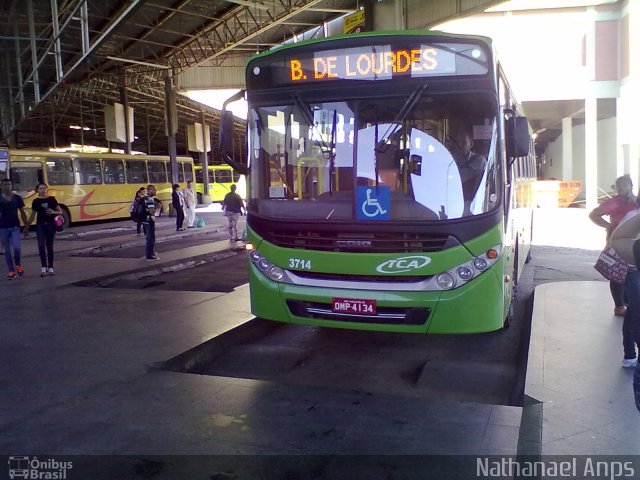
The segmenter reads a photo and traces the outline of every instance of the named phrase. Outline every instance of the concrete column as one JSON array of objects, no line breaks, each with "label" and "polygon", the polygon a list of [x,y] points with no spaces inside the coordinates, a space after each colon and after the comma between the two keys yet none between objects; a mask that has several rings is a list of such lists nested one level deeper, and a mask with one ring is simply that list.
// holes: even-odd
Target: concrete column
[{"label": "concrete column", "polygon": [[172,72],[168,72],[165,82],[164,91],[165,89],[166,132],[168,140],[168,152],[170,159],[170,166],[171,170],[170,175],[170,180],[172,184],[177,183],[178,177],[178,166],[176,156],[176,134],[178,129],[177,120],[176,93],[174,85]]},{"label": "concrete column", "polygon": [[[124,149],[126,154],[131,154],[132,148],[132,142],[133,140],[130,136],[130,131],[131,127],[130,123],[129,112],[128,91],[126,86],[125,73],[123,68],[121,72],[120,85],[120,101],[122,104],[124,109],[125,131],[125,136]],[[80,127],[85,126],[81,124]]]},{"label": "concrete column", "polygon": [[200,161],[202,166],[203,178],[203,188],[202,203],[205,205],[210,205],[212,201],[211,197],[208,192],[210,187],[209,183],[208,168],[207,146],[207,142],[205,124],[205,116],[204,111],[205,110],[201,109],[201,120],[203,140],[203,149],[204,151],[200,153]]},{"label": "concrete column", "polygon": [[639,179],[640,163],[640,144],[636,143],[629,143],[629,156],[630,160],[629,165],[629,173],[632,180],[636,189],[636,191],[640,181]]},{"label": "concrete column", "polygon": [[[624,147],[625,139],[624,129],[626,128],[626,118],[624,106],[624,103],[619,96],[616,101],[616,113],[617,111],[616,120],[616,179],[626,173],[625,168],[625,151]],[[633,179],[634,185],[637,185],[639,179]]]},{"label": "concrete column", "polygon": [[586,51],[586,71],[587,79],[590,83],[587,88],[585,103],[585,180],[584,185],[586,201],[586,207],[588,211],[594,209],[598,204],[597,198],[598,194],[598,154],[597,103],[595,79],[596,79],[595,70],[596,39],[595,30],[596,12],[593,7],[589,7],[587,11],[585,29],[586,33],[585,37]]},{"label": "concrete column", "polygon": [[572,117],[564,117],[562,120],[562,180],[573,180],[573,154],[572,121]]},{"label": "concrete column", "polygon": [[589,212],[598,205],[597,199],[598,191],[598,179],[597,172],[598,168],[597,115],[597,100],[594,95],[590,94],[585,100],[585,185],[586,207]]}]

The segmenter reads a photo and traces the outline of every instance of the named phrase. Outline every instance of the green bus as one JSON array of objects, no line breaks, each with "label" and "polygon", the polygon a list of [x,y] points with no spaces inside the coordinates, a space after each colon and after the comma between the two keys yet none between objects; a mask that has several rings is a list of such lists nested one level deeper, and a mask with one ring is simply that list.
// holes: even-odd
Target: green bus
[{"label": "green bus", "polygon": [[[509,325],[515,286],[529,254],[532,232],[531,184],[536,177],[531,131],[517,104],[488,38],[424,31],[345,35],[284,46],[249,59],[246,69],[246,97],[249,107],[247,131],[249,182],[247,229],[250,253],[250,296],[253,315],[269,320],[317,326],[395,332],[436,333],[474,333],[494,331]],[[229,112],[222,112],[221,149],[229,152]]]}]

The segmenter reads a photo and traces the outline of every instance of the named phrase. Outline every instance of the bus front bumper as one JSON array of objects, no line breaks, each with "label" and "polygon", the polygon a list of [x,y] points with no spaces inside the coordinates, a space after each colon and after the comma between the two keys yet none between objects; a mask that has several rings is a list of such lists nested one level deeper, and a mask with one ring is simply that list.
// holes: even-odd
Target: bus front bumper
[{"label": "bus front bumper", "polygon": [[[501,271],[500,262],[474,280],[457,289],[446,291],[394,291],[358,290],[301,286],[274,282],[261,273],[254,265],[250,263],[250,293],[252,313],[258,317],[280,322],[349,329],[394,332],[421,333],[478,333],[498,330],[503,326],[505,308],[502,277],[495,273]],[[375,300],[376,315],[336,315],[332,310],[333,298]]]}]

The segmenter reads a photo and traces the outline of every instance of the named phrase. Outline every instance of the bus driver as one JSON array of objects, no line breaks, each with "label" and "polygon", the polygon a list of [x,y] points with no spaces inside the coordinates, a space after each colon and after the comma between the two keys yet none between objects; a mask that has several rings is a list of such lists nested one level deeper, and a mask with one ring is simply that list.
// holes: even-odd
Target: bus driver
[{"label": "bus driver", "polygon": [[487,162],[485,157],[472,151],[474,143],[472,132],[472,126],[460,124],[452,130],[452,134],[449,137],[446,146],[452,155],[458,167],[461,179],[465,205],[468,206],[473,199],[483,176]]}]

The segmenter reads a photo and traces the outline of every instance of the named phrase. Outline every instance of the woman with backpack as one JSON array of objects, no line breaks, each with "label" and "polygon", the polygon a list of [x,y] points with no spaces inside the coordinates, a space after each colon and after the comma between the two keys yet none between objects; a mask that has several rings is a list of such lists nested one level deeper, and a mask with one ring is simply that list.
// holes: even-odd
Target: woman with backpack
[{"label": "woman with backpack", "polygon": [[138,201],[142,199],[146,194],[146,187],[141,187],[136,193],[134,198],[131,204],[130,211],[130,215],[132,219],[136,224],[137,235],[140,235],[142,232],[143,225],[141,220],[136,217],[137,212],[136,212]]}]

